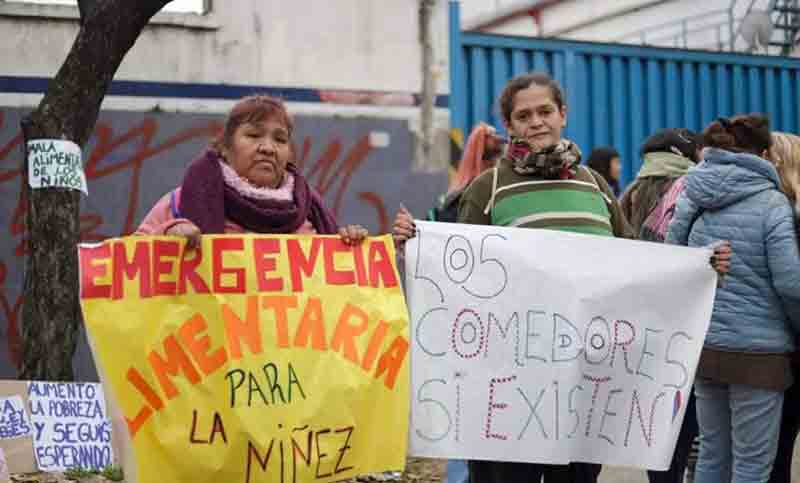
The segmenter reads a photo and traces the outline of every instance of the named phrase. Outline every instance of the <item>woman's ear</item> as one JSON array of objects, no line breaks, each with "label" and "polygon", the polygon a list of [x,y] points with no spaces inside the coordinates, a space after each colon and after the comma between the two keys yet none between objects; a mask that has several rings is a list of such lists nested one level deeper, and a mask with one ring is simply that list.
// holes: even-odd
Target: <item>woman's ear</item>
[{"label": "woman's ear", "polygon": [[568,111],[567,106],[565,103],[561,108],[562,122],[562,126],[560,127],[565,128],[567,125],[567,115]]}]

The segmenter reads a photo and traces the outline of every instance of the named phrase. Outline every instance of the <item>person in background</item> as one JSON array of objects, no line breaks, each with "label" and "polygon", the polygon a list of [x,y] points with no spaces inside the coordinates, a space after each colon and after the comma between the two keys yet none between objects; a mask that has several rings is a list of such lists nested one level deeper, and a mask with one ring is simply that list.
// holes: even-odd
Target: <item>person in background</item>
[{"label": "person in background", "polygon": [[800,262],[791,203],[781,191],[778,173],[768,158],[772,142],[768,118],[753,114],[716,120],[704,130],[704,162],[688,172],[667,237],[667,243],[692,246],[706,246],[718,240],[731,240],[733,255],[725,283],[717,289],[711,320],[697,369],[695,391],[700,437],[700,452],[695,473],[695,483],[765,483],[769,478],[776,453],[784,391],[793,383],[789,354],[794,350],[794,331],[800,329]]},{"label": "person in background", "polygon": [[[791,483],[791,473],[792,459],[797,435],[800,430],[800,384],[795,383],[785,392],[784,397],[779,438],[777,452],[769,483]],[[786,195],[794,208],[795,224],[795,229],[798,229],[798,214],[797,203],[800,190],[800,137],[791,134],[775,132],[772,137],[773,143],[770,152],[780,178],[782,190]],[[800,374],[800,357],[796,350],[792,358],[792,369],[794,374]]]},{"label": "person in background", "polygon": [[596,148],[591,152],[587,162],[588,167],[601,175],[606,181],[613,191],[615,196],[619,197],[620,191],[621,167],[619,152],[614,148],[609,146]]},{"label": "person in background", "polygon": [[281,100],[265,95],[256,95],[243,98],[234,105],[227,118],[223,132],[187,168],[181,186],[162,197],[151,210],[135,232],[140,235],[172,235],[186,238],[190,247],[199,247],[201,234],[246,233],[283,234],[337,234],[348,244],[359,243],[367,237],[367,230],[355,224],[339,229],[333,215],[325,206],[319,194],[314,191],[292,161],[291,137],[294,123]]},{"label": "person in background", "polygon": [[[498,135],[493,127],[481,122],[470,134],[456,173],[451,182],[449,189],[427,213],[427,221],[456,222],[459,203],[462,195],[467,186],[481,173],[495,165],[502,153],[505,143],[505,139]],[[400,246],[408,239],[412,238],[416,232],[413,223],[413,216],[402,204],[393,223],[393,232],[396,243]]]},{"label": "person in background", "polygon": [[674,211],[678,196],[683,190],[683,177],[699,160],[702,145],[698,135],[687,129],[662,129],[646,139],[641,148],[643,163],[634,181],[626,190],[620,200],[623,212],[640,240],[663,242]]},{"label": "person in background", "polygon": [[427,218],[429,221],[456,222],[458,208],[461,196],[468,185],[480,174],[494,166],[496,162],[501,156],[505,141],[502,137],[496,134],[495,128],[484,123],[480,123],[470,133],[455,175],[448,190],[434,207],[429,210]]},{"label": "person in background", "polygon": [[[484,173],[473,181],[462,196],[458,219],[460,223],[560,230],[604,236],[632,237],[632,233],[608,184],[599,174],[580,164],[581,154],[576,144],[561,135],[567,121],[567,110],[564,93],[558,83],[544,73],[533,73],[514,78],[504,87],[499,100],[502,118],[511,138],[504,156],[496,167]],[[572,463],[568,465],[534,464],[470,460],[470,482],[490,483],[539,482],[543,476],[546,482],[595,482],[601,470],[600,464]]]}]

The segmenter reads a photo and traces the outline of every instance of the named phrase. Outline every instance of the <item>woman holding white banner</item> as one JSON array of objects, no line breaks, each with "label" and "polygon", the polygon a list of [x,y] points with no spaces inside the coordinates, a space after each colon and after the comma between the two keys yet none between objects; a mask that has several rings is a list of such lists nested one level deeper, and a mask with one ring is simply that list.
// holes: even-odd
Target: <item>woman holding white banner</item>
[{"label": "woman holding white banner", "polygon": [[246,233],[295,234],[339,234],[346,244],[359,243],[367,237],[367,231],[356,224],[339,229],[333,215],[293,163],[293,150],[290,143],[294,123],[281,100],[265,95],[255,95],[241,99],[230,112],[220,136],[188,167],[181,186],[164,196],[150,211],[135,233],[142,235],[172,235],[186,238],[190,247],[198,247],[201,234]]},{"label": "woman holding white banner", "polygon": [[[463,223],[563,230],[605,236],[632,237],[632,233],[611,189],[598,173],[580,165],[581,154],[576,144],[561,137],[567,121],[567,108],[564,94],[558,83],[542,72],[512,78],[501,93],[499,103],[503,120],[511,138],[508,150],[496,167],[480,176],[469,186],[461,200],[458,221]],[[544,476],[546,482],[595,482],[600,472],[600,465],[577,463],[564,466],[483,461],[470,461],[470,481],[486,483],[539,481]]]},{"label": "woman holding white banner", "polygon": [[730,240],[734,254],[725,283],[717,291],[710,325],[697,371],[695,390],[701,445],[695,476],[695,483],[762,483],[768,481],[776,452],[784,391],[793,383],[789,354],[793,351],[795,331],[800,330],[800,259],[791,204],[780,190],[780,180],[776,169],[768,159],[771,140],[768,119],[760,115],[743,115],[729,119],[723,118],[711,124],[704,132],[704,162],[688,173],[667,238],[668,243],[702,247],[718,240]]}]

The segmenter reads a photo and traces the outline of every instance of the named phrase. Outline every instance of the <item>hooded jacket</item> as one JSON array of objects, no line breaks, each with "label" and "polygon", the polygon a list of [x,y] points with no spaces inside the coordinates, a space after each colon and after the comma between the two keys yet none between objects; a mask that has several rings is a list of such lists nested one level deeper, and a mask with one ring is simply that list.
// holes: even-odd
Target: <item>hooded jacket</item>
[{"label": "hooded jacket", "polygon": [[666,242],[691,246],[705,246],[717,241],[730,240],[733,252],[730,271],[717,291],[710,326],[705,343],[708,348],[745,352],[768,353],[784,353],[794,350],[794,333],[800,331],[800,259],[792,208],[786,196],[781,192],[778,174],[773,165],[758,156],[708,148],[704,152],[705,161],[688,172],[685,181],[685,189],[678,202],[675,216],[670,226]]}]

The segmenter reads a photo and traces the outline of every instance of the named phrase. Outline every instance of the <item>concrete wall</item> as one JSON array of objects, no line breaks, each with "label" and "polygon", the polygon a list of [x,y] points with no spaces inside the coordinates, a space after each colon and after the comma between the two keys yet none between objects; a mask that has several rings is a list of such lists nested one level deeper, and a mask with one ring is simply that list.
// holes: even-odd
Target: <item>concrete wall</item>
[{"label": "concrete wall", "polygon": [[[371,1],[367,0],[236,0],[214,2],[214,10],[207,16],[188,14],[160,14],[145,30],[123,62],[116,79],[214,83],[417,92],[421,83],[416,0]],[[69,49],[77,31],[76,7],[7,3],[0,0],[0,62],[4,75],[54,76]],[[441,94],[448,93],[447,44],[447,6],[445,0],[439,0],[434,20],[437,91]]]},{"label": "concrete wall", "polygon": [[[166,12],[155,15],[119,68],[114,80],[219,86],[235,86],[260,92],[286,88],[308,90],[316,98],[310,102],[291,102],[291,112],[310,115],[404,119],[412,132],[418,133],[421,74],[417,0],[393,0],[387,3],[362,0],[238,0],[213,2],[214,9],[206,15]],[[0,65],[4,66],[0,75],[13,79],[50,78],[56,73],[71,46],[78,29],[78,10],[73,6],[7,2],[0,0]],[[433,72],[439,108],[435,113],[436,143],[434,160],[418,160],[418,164],[434,170],[445,168],[449,160],[447,95],[449,90],[448,38],[448,1],[437,0],[432,21],[434,48]],[[102,108],[145,112],[152,110],[197,113],[225,113],[233,102],[182,94],[177,87],[170,97],[151,98],[138,93],[134,84],[127,97],[106,96]],[[0,107],[34,107],[42,96],[27,90],[4,90],[0,77]]]}]

